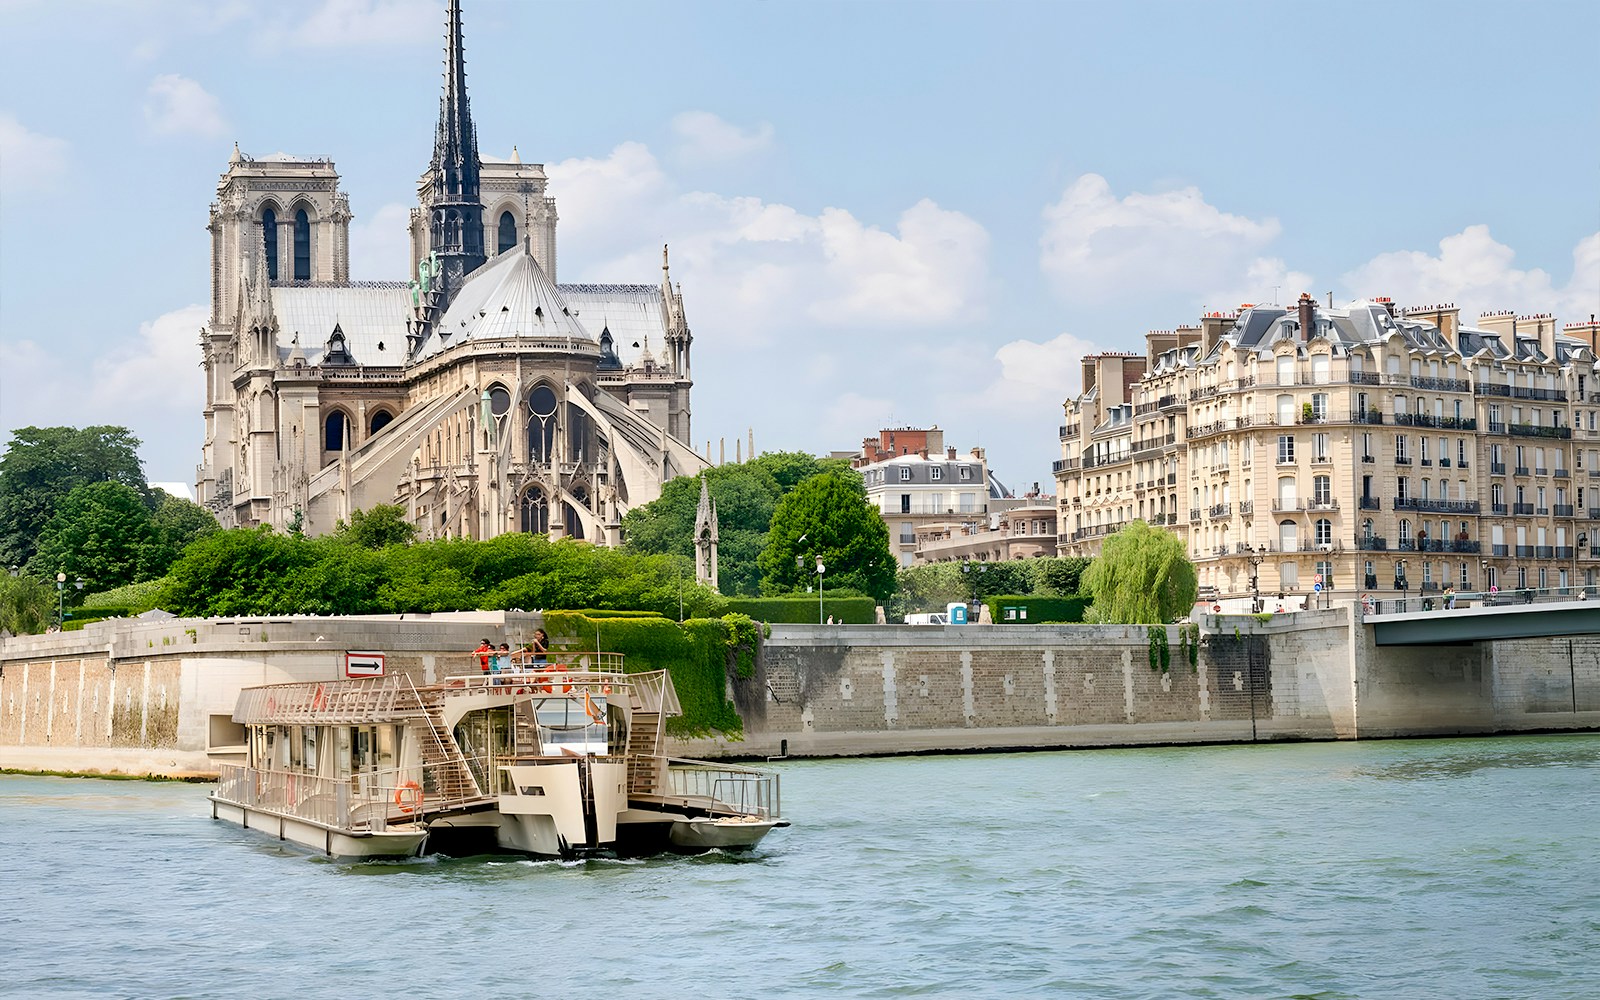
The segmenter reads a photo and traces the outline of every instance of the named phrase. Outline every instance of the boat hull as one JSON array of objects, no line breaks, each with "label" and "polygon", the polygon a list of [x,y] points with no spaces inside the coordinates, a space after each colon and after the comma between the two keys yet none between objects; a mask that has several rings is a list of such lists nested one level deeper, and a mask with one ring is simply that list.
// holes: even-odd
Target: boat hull
[{"label": "boat hull", "polygon": [[746,850],[754,847],[774,828],[788,825],[787,821],[738,818],[697,818],[673,821],[668,839],[674,848],[696,850],[720,849],[727,850]]},{"label": "boat hull", "polygon": [[213,819],[229,822],[339,859],[358,860],[370,858],[412,857],[421,855],[427,846],[427,830],[416,827],[391,828],[385,831],[354,831],[342,830],[320,823],[257,807],[247,806],[211,795],[210,800]]}]

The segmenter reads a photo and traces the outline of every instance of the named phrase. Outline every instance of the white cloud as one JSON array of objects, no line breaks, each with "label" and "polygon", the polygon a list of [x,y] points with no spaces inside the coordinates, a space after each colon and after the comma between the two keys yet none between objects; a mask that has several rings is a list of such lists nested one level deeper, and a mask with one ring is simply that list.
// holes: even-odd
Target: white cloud
[{"label": "white cloud", "polygon": [[[122,348],[99,354],[86,373],[73,374],[51,347],[29,340],[0,340],[0,372],[4,372],[4,387],[0,394],[0,426],[7,432],[22,426],[115,424],[128,427],[145,442],[146,474],[156,480],[186,480],[199,457],[200,413],[204,403],[204,377],[200,365],[199,331],[209,318],[209,308],[198,304],[175,310],[140,325],[137,335]],[[173,428],[193,429],[188,435]]]},{"label": "white cloud", "polygon": [[410,259],[409,227],[410,208],[405,204],[391,203],[380,207],[367,219],[353,221],[350,230],[350,275],[353,280],[404,280],[409,277]]},{"label": "white cloud", "polygon": [[1203,294],[1203,303],[1208,309],[1229,310],[1244,304],[1274,303],[1282,305],[1295,303],[1302,292],[1309,292],[1316,298],[1314,278],[1309,274],[1290,270],[1281,258],[1258,257],[1245,263],[1243,273],[1233,285],[1209,290]]},{"label": "white cloud", "polygon": [[220,102],[197,82],[177,74],[161,74],[154,79],[147,90],[144,112],[147,124],[153,133],[159,135],[183,135],[214,136],[222,134],[226,128]]},{"label": "white cloud", "polygon": [[440,6],[435,0],[324,0],[323,4],[300,24],[293,37],[296,42],[317,47],[377,46],[409,43],[441,38],[443,33]]},{"label": "white cloud", "polygon": [[65,168],[69,146],[65,140],[30,130],[10,114],[0,114],[0,190],[9,193],[46,188],[51,185]]},{"label": "white cloud", "polygon": [[1135,192],[1118,199],[1103,176],[1086,173],[1068,186],[1059,200],[1044,209],[1045,230],[1041,238],[1040,267],[1062,295],[1071,300],[1106,301],[1136,290],[1162,289],[1166,293],[1201,295],[1235,285],[1251,267],[1257,254],[1279,236],[1280,227],[1276,219],[1255,220],[1223,212],[1207,202],[1196,187],[1152,194]]},{"label": "white cloud", "polygon": [[732,160],[768,150],[773,145],[774,129],[770,123],[761,123],[746,131],[708,111],[691,111],[679,114],[672,120],[672,128],[679,137],[678,155],[688,163],[705,163]]},{"label": "white cloud", "polygon": [[[765,342],[789,327],[926,324],[945,328],[981,316],[987,283],[988,233],[975,220],[925,199],[902,211],[892,230],[868,224],[843,208],[826,208],[815,215],[756,197],[679,191],[646,146],[631,142],[617,146],[608,157],[567,160],[547,167],[562,220],[563,280],[613,281],[659,274],[661,243],[671,243],[674,279],[693,289],[691,322],[707,319],[739,334],[746,344]],[[574,275],[572,261],[583,261]]]},{"label": "white cloud", "polygon": [[1472,323],[1480,312],[1509,309],[1520,313],[1548,312],[1568,321],[1586,319],[1590,313],[1600,313],[1600,232],[1582,239],[1573,250],[1573,270],[1567,283],[1558,286],[1550,273],[1538,268],[1525,270],[1514,267],[1514,249],[1493,239],[1487,225],[1474,225],[1439,241],[1437,256],[1423,251],[1396,251],[1378,255],[1342,277],[1348,291],[1355,296],[1389,295],[1401,303],[1453,302],[1461,307],[1464,320]]}]

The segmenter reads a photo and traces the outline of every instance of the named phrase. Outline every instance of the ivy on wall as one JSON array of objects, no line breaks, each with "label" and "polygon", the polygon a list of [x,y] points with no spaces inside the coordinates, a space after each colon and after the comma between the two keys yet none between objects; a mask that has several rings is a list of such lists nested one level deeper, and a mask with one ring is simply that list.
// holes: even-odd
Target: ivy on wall
[{"label": "ivy on wall", "polygon": [[605,612],[546,611],[543,624],[550,636],[553,652],[605,651],[624,654],[624,668],[628,673],[668,670],[684,714],[667,721],[668,732],[679,737],[701,736],[716,732],[732,738],[743,738],[743,722],[726,693],[730,670],[741,679],[753,676],[761,629],[746,615],[731,615],[713,619],[692,619],[680,623],[658,616],[618,616]]},{"label": "ivy on wall", "polygon": [[1149,626],[1147,630],[1149,645],[1149,660],[1151,669],[1165,672],[1169,669],[1170,661],[1170,653],[1169,642],[1165,626]]}]

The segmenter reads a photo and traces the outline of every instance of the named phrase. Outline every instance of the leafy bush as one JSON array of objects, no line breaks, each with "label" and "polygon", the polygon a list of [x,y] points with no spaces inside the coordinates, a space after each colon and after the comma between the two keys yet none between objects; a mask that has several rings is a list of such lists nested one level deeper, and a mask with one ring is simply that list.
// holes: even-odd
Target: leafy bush
[{"label": "leafy bush", "polygon": [[[1082,623],[1084,610],[1088,603],[1087,599],[1080,597],[1048,597],[1013,595],[1004,595],[986,598],[984,603],[988,606],[992,620],[998,624]],[[1014,619],[1006,617],[1004,608],[1020,608],[1025,612]]]},{"label": "leafy bush", "polygon": [[[766,622],[799,624],[816,623],[819,615],[819,600],[808,596],[781,596],[761,598],[729,598],[726,603],[729,612],[743,614],[753,619]],[[875,624],[877,602],[869,597],[843,595],[835,597],[825,593],[821,599],[820,615],[832,614],[835,621],[850,624]]]}]

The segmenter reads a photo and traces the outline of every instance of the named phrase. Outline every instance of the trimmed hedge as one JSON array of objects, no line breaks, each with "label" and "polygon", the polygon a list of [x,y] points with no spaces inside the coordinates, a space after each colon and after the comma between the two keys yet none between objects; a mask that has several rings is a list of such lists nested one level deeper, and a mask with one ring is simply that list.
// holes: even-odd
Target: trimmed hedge
[{"label": "trimmed hedge", "polygon": [[726,696],[730,662],[738,646],[754,641],[747,627],[735,619],[692,619],[681,623],[660,617],[592,617],[581,612],[545,611],[544,626],[551,638],[552,651],[592,651],[598,636],[601,651],[623,653],[625,670],[630,673],[668,669],[684,713],[667,721],[668,732],[677,736],[701,736],[716,731],[733,738],[743,738],[743,721]]},{"label": "trimmed hedge", "polygon": [[567,612],[592,618],[665,618],[660,612],[644,610],[589,609],[588,609],[583,609]]},{"label": "trimmed hedge", "polygon": [[[727,599],[727,608],[730,613],[744,614],[755,620],[772,623],[815,624],[819,616],[819,600],[814,597],[801,595],[773,597],[731,597]],[[850,624],[875,624],[877,603],[872,597],[858,596],[841,596],[836,598],[824,594],[821,600],[821,616],[832,615],[835,621]]]},{"label": "trimmed hedge", "polygon": [[[1083,622],[1083,613],[1090,600],[1080,597],[1063,598],[1051,597],[1003,595],[984,598],[984,603],[988,606],[993,623],[1000,624],[1077,623]],[[1004,611],[1006,607],[1025,609],[1027,618],[1006,619]]]}]

